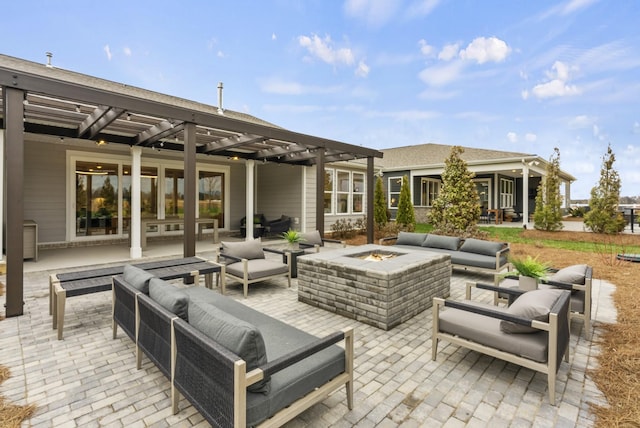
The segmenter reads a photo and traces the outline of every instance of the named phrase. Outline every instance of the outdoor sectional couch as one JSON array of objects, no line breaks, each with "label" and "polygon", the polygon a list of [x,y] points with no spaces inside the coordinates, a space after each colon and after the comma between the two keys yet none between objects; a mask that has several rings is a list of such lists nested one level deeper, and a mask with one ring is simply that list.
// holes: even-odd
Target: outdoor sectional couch
[{"label": "outdoor sectional couch", "polygon": [[[132,266],[126,266],[123,275],[113,276],[113,337],[116,338],[118,325],[136,344],[137,367],[141,368],[142,354],[146,355],[171,382],[172,411],[178,413],[179,393],[183,394],[212,426],[226,427],[263,426],[280,426],[314,404],[323,400],[345,384],[348,409],[353,406],[353,329],[346,329],[321,339],[246,306],[213,290],[201,287],[176,287]],[[335,344],[344,340],[344,348]]]},{"label": "outdoor sectional couch", "polygon": [[420,250],[450,254],[452,267],[493,272],[500,272],[505,269],[510,270],[509,258],[509,244],[471,238],[462,238],[432,234],[409,232],[400,232],[398,236],[383,238],[379,241],[381,246],[390,241],[396,241],[392,246],[398,249],[404,248],[414,250]]}]

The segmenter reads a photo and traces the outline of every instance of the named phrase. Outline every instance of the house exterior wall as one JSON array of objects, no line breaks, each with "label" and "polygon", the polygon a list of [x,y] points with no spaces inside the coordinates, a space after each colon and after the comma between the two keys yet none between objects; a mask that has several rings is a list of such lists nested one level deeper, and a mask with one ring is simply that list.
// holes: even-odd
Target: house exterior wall
[{"label": "house exterior wall", "polygon": [[[280,218],[283,214],[292,218],[292,222],[291,229],[300,230],[300,220],[303,210],[303,172],[304,167],[300,166],[282,165],[270,163],[258,165],[257,174],[256,192],[258,200],[256,211],[264,214],[267,220],[274,220]],[[293,223],[294,219],[298,219],[298,224]]]}]

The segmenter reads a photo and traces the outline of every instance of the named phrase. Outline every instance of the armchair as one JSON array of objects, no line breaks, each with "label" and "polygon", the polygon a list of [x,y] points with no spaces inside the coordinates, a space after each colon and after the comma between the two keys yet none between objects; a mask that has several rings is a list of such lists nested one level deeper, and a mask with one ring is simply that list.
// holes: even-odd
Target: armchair
[{"label": "armchair", "polygon": [[[263,214],[254,214],[253,219],[254,230],[253,231],[253,238],[261,237],[267,224],[267,220]],[[243,217],[240,222],[241,237],[246,237],[246,217]]]},{"label": "armchair", "polygon": [[267,222],[266,228],[266,232],[270,235],[279,235],[287,231],[291,228],[291,217],[283,215],[278,219],[272,220]]},{"label": "armchair", "polygon": [[[290,253],[287,253],[273,249],[263,248],[259,240],[249,240],[251,241],[233,242],[222,242],[222,249],[217,252],[216,261],[225,264],[225,275],[242,283],[244,297],[246,298],[248,294],[248,285],[254,283],[282,276],[286,276],[288,281],[288,287],[291,287],[291,260]],[[266,259],[264,251],[285,255],[286,264],[279,259]],[[223,280],[222,284],[221,293],[225,295],[226,289],[225,284]]]},{"label": "armchair", "polygon": [[467,300],[463,302],[434,298],[432,345],[432,360],[436,360],[438,341],[442,340],[546,374],[548,378],[549,402],[555,406],[555,386],[556,376],[563,357],[568,363],[568,347],[570,339],[569,320],[570,292],[563,290],[535,290],[524,293],[518,290],[506,289],[483,284],[467,283],[467,296],[472,287],[513,294],[517,296],[512,305],[507,308]]},{"label": "armchair", "polygon": [[347,247],[346,246],[346,242],[338,240],[322,238],[320,235],[319,231],[315,230],[317,231],[303,233],[301,234],[302,240],[299,244],[300,249],[305,250],[305,253],[316,253],[320,251],[320,247],[324,247],[326,243],[331,243],[339,245],[343,248]]}]

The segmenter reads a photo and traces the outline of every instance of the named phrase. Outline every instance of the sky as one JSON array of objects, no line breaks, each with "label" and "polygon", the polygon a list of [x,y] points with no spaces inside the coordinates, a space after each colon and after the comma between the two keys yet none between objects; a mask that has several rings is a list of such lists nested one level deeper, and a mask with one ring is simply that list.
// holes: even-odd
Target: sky
[{"label": "sky", "polygon": [[432,143],[530,153],[548,160],[559,147],[561,169],[578,178],[571,188],[572,199],[587,198],[599,179],[603,156],[611,144],[622,185],[621,196],[640,196],[640,2],[633,0],[506,1],[502,0],[354,0],[118,1],[111,2],[23,0],[2,5],[5,18],[0,28],[0,53],[45,64],[45,52],[53,53],[53,66],[217,106],[217,83],[224,82],[223,108],[244,112],[293,131],[377,149]]}]

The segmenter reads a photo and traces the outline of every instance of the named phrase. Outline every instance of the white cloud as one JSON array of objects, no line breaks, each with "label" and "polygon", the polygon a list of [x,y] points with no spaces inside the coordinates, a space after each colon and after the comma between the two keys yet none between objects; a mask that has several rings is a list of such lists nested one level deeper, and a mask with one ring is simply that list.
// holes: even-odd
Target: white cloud
[{"label": "white cloud", "polygon": [[370,69],[370,68],[365,62],[361,60],[358,65],[354,73],[359,77],[367,77],[369,73]]},{"label": "white cloud", "polygon": [[329,64],[341,64],[352,65],[355,60],[352,51],[348,48],[342,48],[334,49],[332,39],[328,36],[323,39],[314,34],[310,37],[306,36],[299,36],[298,41],[300,46],[306,48],[311,55]]},{"label": "white cloud", "polygon": [[633,125],[633,133],[636,134],[640,134],[640,122],[636,121],[635,121]]},{"label": "white cloud", "polygon": [[420,47],[420,51],[423,55],[427,57],[431,57],[434,53],[435,52],[435,48],[427,43],[427,41],[423,39],[420,39],[418,43]]},{"label": "white cloud", "polygon": [[494,37],[484,38],[486,37],[478,37],[471,42],[467,47],[467,48],[460,51],[460,57],[463,59],[475,60],[478,64],[482,64],[486,62],[503,62],[512,50],[504,41]]},{"label": "white cloud", "polygon": [[223,51],[219,50],[218,50],[216,54],[217,57],[222,58],[226,57],[226,56]]},{"label": "white cloud", "polygon": [[596,2],[598,0],[571,0],[561,8],[560,14],[565,15],[570,14],[587,7]]},{"label": "white cloud", "polygon": [[128,47],[124,47],[123,50],[124,55],[128,57],[130,57],[132,56],[132,52],[130,48]]},{"label": "white cloud", "polygon": [[271,39],[275,41],[276,39],[277,41],[277,37],[275,33],[272,33]]},{"label": "white cloud", "polygon": [[458,54],[459,48],[459,44],[455,43],[456,44],[448,44],[444,46],[438,55],[438,59],[445,61],[449,61],[455,58]]},{"label": "white cloud", "polygon": [[105,45],[103,49],[106,55],[108,60],[111,61],[112,57],[112,52],[111,54],[110,46],[109,45]]},{"label": "white cloud", "polygon": [[529,98],[529,94],[530,95],[528,90],[522,90],[521,92],[521,96],[523,100],[527,100]]},{"label": "white cloud", "polygon": [[345,89],[341,86],[326,86],[328,87],[318,86],[304,85],[297,82],[280,80],[280,79],[275,78],[262,81],[261,84],[261,90],[267,93],[287,95],[319,94],[339,93]]},{"label": "white cloud", "polygon": [[577,129],[586,128],[592,125],[594,120],[585,115],[580,115],[573,118],[569,121],[568,125],[570,129]]},{"label": "white cloud", "polygon": [[423,70],[419,73],[419,78],[429,86],[443,86],[457,79],[459,76],[463,67],[462,61],[455,61],[450,63],[440,65],[427,68]]},{"label": "white cloud", "polygon": [[518,141],[518,137],[516,133],[512,132],[508,132],[507,134],[507,138],[511,143],[515,143]]},{"label": "white cloud", "polygon": [[417,0],[410,4],[407,11],[407,15],[411,17],[422,17],[427,15],[431,13],[439,4],[441,0]]},{"label": "white cloud", "polygon": [[545,73],[549,81],[536,85],[532,89],[533,95],[540,99],[556,97],[560,97],[578,95],[581,93],[580,89],[575,85],[567,84],[571,79],[570,73],[574,70],[564,63],[560,61],[556,61],[550,70]]},{"label": "white cloud", "polygon": [[400,0],[347,0],[344,4],[344,9],[346,14],[358,19],[365,21],[369,25],[378,27],[384,25],[395,16],[401,2]]},{"label": "white cloud", "polygon": [[525,134],[525,140],[528,142],[533,142],[537,141],[537,135],[533,133],[529,133]]}]

